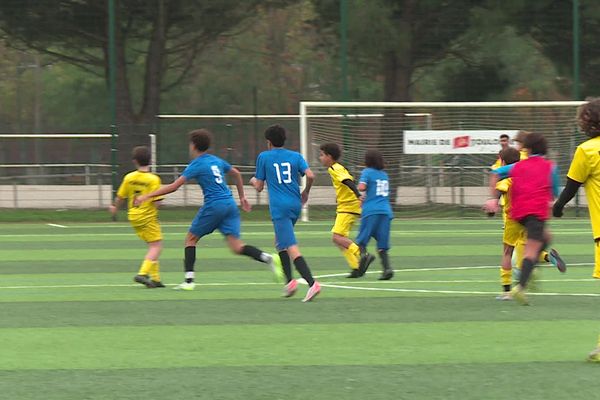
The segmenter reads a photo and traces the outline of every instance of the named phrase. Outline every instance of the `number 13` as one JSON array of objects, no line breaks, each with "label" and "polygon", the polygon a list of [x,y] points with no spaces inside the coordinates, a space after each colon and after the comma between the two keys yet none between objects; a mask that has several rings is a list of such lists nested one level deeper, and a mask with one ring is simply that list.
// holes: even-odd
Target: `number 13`
[{"label": "number 13", "polygon": [[[281,184],[283,183],[288,184],[292,182],[291,169],[291,165],[289,162],[285,162],[280,164],[274,163],[273,166],[275,167],[277,175],[278,183]],[[284,178],[282,180],[282,174]]]}]

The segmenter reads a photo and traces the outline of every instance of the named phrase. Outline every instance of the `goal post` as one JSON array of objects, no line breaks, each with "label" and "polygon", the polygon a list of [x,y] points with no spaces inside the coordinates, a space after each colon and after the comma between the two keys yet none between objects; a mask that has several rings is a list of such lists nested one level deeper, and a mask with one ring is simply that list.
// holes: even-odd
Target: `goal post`
[{"label": "goal post", "polygon": [[[399,216],[420,217],[461,216],[480,215],[478,209],[487,196],[488,167],[496,160],[500,146],[494,142],[502,131],[514,132],[521,130],[543,133],[549,140],[551,158],[556,161],[563,175],[568,167],[575,147],[586,138],[577,129],[575,118],[577,107],[585,102],[578,101],[488,102],[316,102],[300,102],[299,111],[299,133],[302,153],[312,167],[319,171],[318,146],[326,142],[339,143],[343,150],[342,162],[357,179],[364,162],[364,152],[369,149],[377,149],[383,152],[393,188],[391,198]],[[304,208],[302,218],[305,222],[315,210],[326,209],[331,214],[335,206],[335,196],[331,188],[323,187],[311,194],[310,205]],[[429,137],[439,137],[443,132],[468,141],[455,148],[446,140],[439,140],[433,150],[423,151],[408,147],[407,137],[418,138],[410,143],[426,144]],[[480,150],[474,149],[475,143],[489,143]],[[441,142],[450,144],[446,148],[440,147]],[[336,115],[342,118],[322,118]]]}]

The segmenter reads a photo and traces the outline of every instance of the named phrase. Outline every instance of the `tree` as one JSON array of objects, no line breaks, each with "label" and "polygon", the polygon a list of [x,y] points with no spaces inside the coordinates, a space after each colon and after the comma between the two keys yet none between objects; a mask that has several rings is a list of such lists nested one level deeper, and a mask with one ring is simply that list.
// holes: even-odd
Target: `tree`
[{"label": "tree", "polygon": [[[121,146],[123,150],[139,142],[160,110],[161,94],[185,82],[199,54],[223,37],[236,34],[236,30],[243,29],[243,23],[262,4],[285,4],[287,1],[251,0],[241,2],[229,0],[118,0],[116,14],[116,104]],[[107,0],[63,0],[59,2],[43,0],[5,0],[0,3],[0,30],[4,35],[7,43],[13,47],[31,49],[47,54],[76,66],[91,74],[103,76],[108,80],[108,65]],[[119,161],[122,166],[129,166],[129,151],[121,151]]]}]

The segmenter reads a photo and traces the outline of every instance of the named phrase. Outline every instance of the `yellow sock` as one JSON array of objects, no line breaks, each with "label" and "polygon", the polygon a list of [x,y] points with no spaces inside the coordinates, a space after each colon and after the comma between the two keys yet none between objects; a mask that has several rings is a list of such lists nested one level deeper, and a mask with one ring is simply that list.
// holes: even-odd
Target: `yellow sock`
[{"label": "yellow sock", "polygon": [[343,254],[347,262],[351,269],[358,269],[360,250],[358,246],[354,243],[352,243],[347,250],[343,250]]},{"label": "yellow sock", "polygon": [[537,260],[541,263],[546,262],[546,256],[548,256],[548,252],[547,251],[543,251],[540,253],[539,260]]},{"label": "yellow sock", "polygon": [[600,279],[600,242],[595,242],[595,263],[593,275],[593,278]]},{"label": "yellow sock", "polygon": [[501,282],[503,286],[506,285],[511,285],[512,281],[512,269],[510,270],[506,270],[501,267],[500,270],[500,272]]},{"label": "yellow sock", "polygon": [[151,266],[150,273],[151,280],[156,281],[154,282],[159,282],[161,281],[160,274],[160,269],[159,262],[157,261],[153,262],[152,262]]},{"label": "yellow sock", "polygon": [[515,247],[516,261],[517,259],[516,266],[519,269],[521,269],[521,266],[524,255],[524,251],[525,243],[523,242],[518,242]]},{"label": "yellow sock", "polygon": [[139,270],[138,275],[149,275],[151,270],[153,261],[151,260],[146,260],[148,259],[144,260]]}]

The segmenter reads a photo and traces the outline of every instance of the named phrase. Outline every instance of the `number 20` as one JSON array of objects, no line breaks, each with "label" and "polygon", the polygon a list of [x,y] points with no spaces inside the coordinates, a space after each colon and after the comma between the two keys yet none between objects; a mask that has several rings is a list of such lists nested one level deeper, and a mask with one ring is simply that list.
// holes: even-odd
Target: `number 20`
[{"label": "number 20", "polygon": [[[291,169],[291,165],[289,162],[285,162],[280,164],[274,163],[273,166],[275,167],[277,175],[278,183],[281,184],[283,183],[288,184],[292,182]],[[282,176],[283,174],[283,178],[282,180]]]}]

